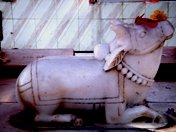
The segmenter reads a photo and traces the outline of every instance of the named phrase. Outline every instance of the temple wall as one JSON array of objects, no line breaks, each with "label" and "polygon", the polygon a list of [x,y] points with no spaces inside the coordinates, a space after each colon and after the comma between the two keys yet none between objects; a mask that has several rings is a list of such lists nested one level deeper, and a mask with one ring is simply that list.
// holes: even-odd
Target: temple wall
[{"label": "temple wall", "polygon": [[[99,43],[109,43],[114,37],[114,33],[110,30],[109,25],[110,20],[119,19],[129,23],[134,21],[137,16],[144,14],[145,17],[149,17],[154,10],[158,9],[164,11],[168,16],[168,20],[170,20],[176,28],[176,1],[162,1],[155,3],[149,3],[151,2],[144,3],[143,0],[135,0],[136,2],[133,0],[118,1],[114,2],[113,0],[100,0],[101,2],[94,5],[90,5],[88,0],[17,0],[13,3],[7,2],[0,2],[0,9],[3,13],[3,30],[4,38],[2,42],[2,47],[7,49],[16,48],[23,49],[21,48],[39,49],[46,48],[44,49],[53,48],[73,48],[78,51],[87,51],[92,50],[95,45]],[[172,39],[165,43],[165,46],[176,46],[176,31]]]}]

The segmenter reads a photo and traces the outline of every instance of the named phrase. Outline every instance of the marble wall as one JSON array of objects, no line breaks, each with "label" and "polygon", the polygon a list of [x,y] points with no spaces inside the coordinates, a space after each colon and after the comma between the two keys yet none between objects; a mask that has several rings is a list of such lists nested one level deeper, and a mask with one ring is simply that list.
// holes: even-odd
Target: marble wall
[{"label": "marble wall", "polygon": [[[92,50],[95,45],[99,43],[108,43],[114,38],[114,34],[109,28],[109,22],[112,20],[117,18],[129,23],[133,22],[136,17],[145,13],[145,17],[149,17],[152,12],[157,9],[165,11],[167,14],[169,19],[174,25],[176,28],[176,1],[162,1],[155,3],[149,3],[151,2],[144,3],[143,1],[135,2],[132,0],[125,1],[112,3],[108,1],[93,5],[90,5],[88,0],[16,0],[15,3],[4,2],[0,2],[0,9],[3,13],[3,30],[4,38],[2,42],[2,48],[29,48],[33,49],[40,48],[74,48],[74,50],[83,51],[87,51]],[[165,43],[166,46],[176,46],[176,31],[172,39]]]}]

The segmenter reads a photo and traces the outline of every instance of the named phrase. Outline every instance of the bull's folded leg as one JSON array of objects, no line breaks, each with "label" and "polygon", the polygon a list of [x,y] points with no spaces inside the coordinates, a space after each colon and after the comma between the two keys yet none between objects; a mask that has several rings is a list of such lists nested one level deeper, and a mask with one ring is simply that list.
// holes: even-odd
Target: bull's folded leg
[{"label": "bull's folded leg", "polygon": [[57,108],[59,106],[55,105],[51,105],[45,106],[45,105],[43,106],[37,106],[36,109],[37,112],[35,113],[37,113],[35,119],[36,122],[61,122],[61,123],[75,121],[76,118],[77,117],[71,114],[53,114]]},{"label": "bull's folded leg", "polygon": [[37,122],[51,122],[66,123],[73,123],[74,126],[79,127],[83,125],[83,120],[81,118],[77,118],[75,115],[69,114],[63,114],[49,115],[39,114],[41,115],[36,115],[35,120]]},{"label": "bull's folded leg", "polygon": [[163,116],[157,112],[145,106],[134,106],[136,107],[126,109],[121,117],[119,121],[121,122],[119,123],[129,123],[136,119],[140,117],[148,117],[153,119],[153,122],[154,124],[157,118],[157,122],[160,123],[164,124],[167,123],[167,122],[164,116]]},{"label": "bull's folded leg", "polygon": [[37,116],[36,114],[35,121],[40,122],[56,122],[65,123],[69,123],[77,119],[76,116],[75,116],[71,114],[60,114],[52,115],[42,114],[38,114]]},{"label": "bull's folded leg", "polygon": [[42,114],[38,114],[36,115],[34,120],[37,122],[51,122],[52,120],[52,115]]},{"label": "bull's folded leg", "polygon": [[56,114],[58,115],[53,115],[52,117],[52,121],[57,122],[65,123],[69,123],[75,120],[76,120],[76,116],[75,116],[71,114]]}]

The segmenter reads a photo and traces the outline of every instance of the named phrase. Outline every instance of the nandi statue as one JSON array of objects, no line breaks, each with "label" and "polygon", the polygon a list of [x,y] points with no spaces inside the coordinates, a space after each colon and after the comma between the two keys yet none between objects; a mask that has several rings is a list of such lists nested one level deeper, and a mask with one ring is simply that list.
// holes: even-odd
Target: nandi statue
[{"label": "nandi statue", "polygon": [[[153,82],[159,66],[161,58],[163,45],[164,41],[173,35],[174,29],[169,21],[165,21],[157,22],[157,26],[152,28],[145,25],[131,24],[127,24],[118,20],[113,22],[112,23],[112,29],[116,34],[114,41],[108,45],[97,45],[95,48],[95,57],[62,57],[58,56],[41,58],[33,62],[26,67],[19,76],[16,83],[17,95],[20,103],[27,109],[32,109],[36,112],[35,121],[42,122],[71,122],[80,120],[79,113],[75,114],[71,111],[81,110],[90,111],[95,111],[102,107],[104,108],[104,116],[107,124],[116,124],[121,123],[123,124],[130,123],[137,118],[144,116],[149,117],[153,119],[157,119],[159,124],[165,124],[166,122],[165,117],[153,110],[145,106],[144,100],[149,89]],[[58,113],[60,109],[62,112]]]}]

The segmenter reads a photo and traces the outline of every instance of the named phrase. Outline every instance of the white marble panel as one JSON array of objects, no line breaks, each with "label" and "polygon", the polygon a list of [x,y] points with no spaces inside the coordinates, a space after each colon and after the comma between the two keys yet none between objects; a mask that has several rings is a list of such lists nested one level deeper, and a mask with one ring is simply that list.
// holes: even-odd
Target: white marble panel
[{"label": "white marble panel", "polygon": [[68,17],[70,17],[71,14],[73,16],[71,17],[78,18],[78,4],[77,0],[56,0],[56,4],[57,18],[60,19],[64,19]]},{"label": "white marble panel", "polygon": [[26,18],[30,19],[32,14],[31,13],[33,10],[34,4],[34,0],[18,0],[13,4],[12,5],[13,19],[28,19]]},{"label": "white marble panel", "polygon": [[56,14],[56,1],[54,0],[35,0],[35,8],[33,9],[34,13],[33,15],[35,19],[44,19],[42,20],[47,19],[47,20],[50,19],[56,19],[57,15]]},{"label": "white marble panel", "polygon": [[[15,35],[15,48],[20,48],[18,49],[25,48],[36,48],[35,38],[33,38],[32,37],[33,41],[29,41],[31,40],[32,33],[33,34],[35,34],[35,21],[33,20],[27,20],[29,19],[25,20],[25,26],[23,26],[21,30],[18,31],[20,32],[15,32],[14,37]],[[22,20],[13,20],[18,22],[17,23],[21,21],[24,21]]]},{"label": "white marble panel", "polygon": [[[109,3],[105,3],[90,5],[88,0],[18,0],[14,3],[6,2],[0,2],[0,8],[3,12],[3,27],[4,39],[2,42],[2,48],[15,48],[13,47],[21,48],[73,48],[76,50],[92,50],[96,43],[108,43],[114,38],[114,33],[110,29],[109,21],[118,18],[125,20],[123,21],[129,23],[133,22],[137,16],[141,15],[145,12],[145,17],[150,17],[154,10],[158,9],[164,11],[168,14],[170,19],[176,28],[175,20],[176,16],[176,1],[168,2],[161,1],[156,3],[152,3],[148,2],[145,4],[142,2],[135,2],[127,1],[129,2]],[[170,46],[176,46],[176,31],[172,40],[166,41],[165,45]]]},{"label": "white marble panel", "polygon": [[10,2],[0,2],[0,9],[3,13],[3,18],[6,19],[7,18],[8,19],[12,19],[12,13],[11,6],[12,6]]},{"label": "white marble panel", "polygon": [[8,19],[4,19],[3,22],[3,41],[1,43],[2,48],[9,49],[14,48],[14,42],[13,27],[13,22],[10,18],[10,20]]},{"label": "white marble panel", "polygon": [[122,3],[102,3],[101,6],[101,17],[102,19],[106,19],[113,18],[111,19],[118,18],[122,18]]},{"label": "white marble panel", "polygon": [[35,36],[36,38],[37,48],[57,48],[57,39],[53,38],[54,35],[57,28],[57,19],[51,19],[46,21],[42,24],[41,28],[40,26],[37,26],[40,24],[41,20],[36,20],[36,36]]},{"label": "white marble panel", "polygon": [[146,9],[145,7],[146,7],[144,3],[142,2],[132,2],[134,3],[130,2],[126,2],[128,3],[124,3],[123,6],[123,18],[137,18],[135,17],[140,16],[144,14]]},{"label": "white marble panel", "polygon": [[79,41],[78,34],[78,20],[76,19],[72,19],[68,21],[63,21],[61,18],[60,22],[61,21],[58,25],[57,27],[57,31],[56,31],[54,36],[56,36],[57,40],[57,48],[75,48],[73,49],[78,50]]},{"label": "white marble panel", "polygon": [[80,50],[87,50],[85,51],[93,50],[94,46],[98,43],[99,43],[100,36],[98,35],[100,34],[99,31],[100,22],[99,20],[95,20],[86,19],[82,20],[79,20],[79,32],[80,46]]},{"label": "white marble panel", "polygon": [[89,4],[89,1],[87,0],[78,0],[78,6],[79,4],[78,9],[78,15],[80,16],[77,16],[81,19],[87,19],[90,18],[88,19],[99,18],[100,16],[100,5],[99,4],[95,4],[93,5]]},{"label": "white marble panel", "polygon": [[169,17],[175,17],[176,19],[176,1],[170,1],[169,4]]},{"label": "white marble panel", "polygon": [[147,3],[146,6],[146,17],[148,17],[149,18],[151,14],[154,14],[152,13],[156,10],[160,10],[163,11],[167,14],[168,14],[168,10],[169,2],[166,2],[162,1],[164,2],[151,3]]},{"label": "white marble panel", "polygon": [[100,33],[101,37],[99,38],[101,43],[104,44],[110,43],[115,37],[115,33],[110,29],[110,22],[113,20],[103,20],[99,23],[101,23]]}]

